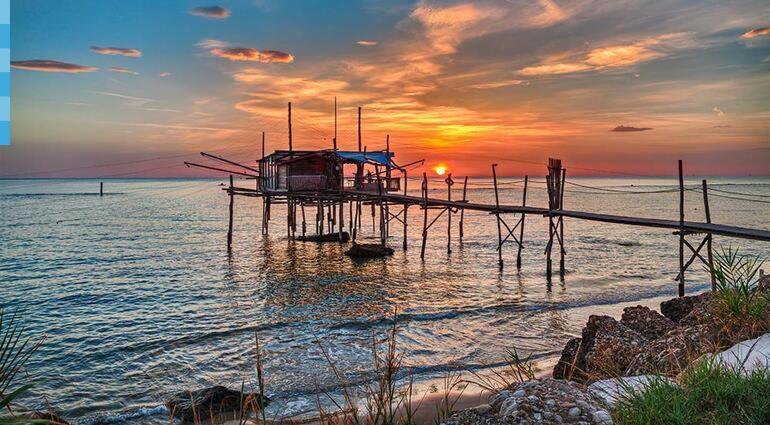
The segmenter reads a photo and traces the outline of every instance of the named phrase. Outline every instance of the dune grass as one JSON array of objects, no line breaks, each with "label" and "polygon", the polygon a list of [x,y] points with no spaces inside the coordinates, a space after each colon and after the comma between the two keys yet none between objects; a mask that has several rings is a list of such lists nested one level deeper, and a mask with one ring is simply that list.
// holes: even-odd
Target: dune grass
[{"label": "dune grass", "polygon": [[619,402],[615,411],[616,423],[633,425],[640,424],[770,424],[770,369],[757,369],[747,374],[741,374],[730,368],[722,366],[711,360],[706,360],[685,371],[681,377],[680,384],[663,380],[653,380],[645,390]]}]

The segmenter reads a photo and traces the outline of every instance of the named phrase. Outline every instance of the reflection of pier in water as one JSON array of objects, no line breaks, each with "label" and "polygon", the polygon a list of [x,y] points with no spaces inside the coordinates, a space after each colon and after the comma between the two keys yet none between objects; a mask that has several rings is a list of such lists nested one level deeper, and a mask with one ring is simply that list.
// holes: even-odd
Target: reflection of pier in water
[{"label": "reflection of pier in water", "polygon": [[[338,238],[340,242],[346,241],[349,234],[354,244],[360,232],[364,207],[371,207],[372,227],[379,229],[380,243],[384,246],[391,232],[391,223],[402,226],[402,249],[407,250],[408,212],[411,206],[422,209],[422,233],[421,256],[423,260],[429,231],[443,216],[446,220],[447,250],[451,254],[452,240],[452,215],[459,214],[459,241],[463,239],[465,210],[485,212],[495,216],[498,232],[498,268],[503,269],[502,251],[506,243],[515,245],[517,250],[517,268],[521,268],[521,252],[523,247],[525,218],[529,213],[547,217],[549,224],[549,237],[545,248],[547,280],[550,284],[552,274],[552,256],[554,248],[558,246],[560,276],[565,272],[564,218],[673,230],[679,239],[679,296],[685,295],[685,271],[698,259],[710,268],[713,263],[712,243],[713,235],[770,242],[770,231],[710,223],[707,180],[701,182],[706,222],[685,221],[684,196],[686,190],[684,186],[682,160],[679,161],[679,220],[672,220],[613,215],[563,209],[564,187],[566,183],[566,170],[559,159],[548,159],[546,182],[548,197],[548,208],[526,206],[528,175],[524,179],[522,205],[501,205],[499,200],[496,164],[491,165],[496,204],[471,203],[466,199],[468,179],[464,178],[461,199],[452,199],[453,180],[451,174],[445,179],[447,199],[429,198],[427,174],[422,175],[421,196],[411,196],[407,194],[408,168],[423,162],[401,165],[396,163],[387,137],[385,150],[369,151],[362,146],[359,108],[358,151],[337,150],[336,123],[332,150],[293,150],[291,126],[291,104],[289,104],[289,148],[265,156],[265,141],[262,133],[262,157],[255,168],[203,152],[205,157],[238,167],[243,171],[187,162],[187,165],[230,174],[230,185],[224,189],[230,197],[227,247],[231,247],[234,200],[235,196],[262,197],[262,234],[268,234],[272,208],[276,205],[287,205],[287,237],[311,239],[306,225],[311,221],[320,242],[328,242]],[[233,175],[254,179],[256,184],[250,188],[234,186]],[[512,226],[505,219],[506,214],[518,214]],[[687,237],[702,237],[696,247]],[[430,222],[428,210],[437,210]],[[308,217],[307,208],[313,209],[314,217]],[[685,262],[685,250],[691,255]]]}]

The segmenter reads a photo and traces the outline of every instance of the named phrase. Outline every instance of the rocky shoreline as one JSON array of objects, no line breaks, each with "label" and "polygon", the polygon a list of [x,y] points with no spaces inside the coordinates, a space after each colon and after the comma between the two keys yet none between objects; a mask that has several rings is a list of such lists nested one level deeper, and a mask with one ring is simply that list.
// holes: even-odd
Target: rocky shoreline
[{"label": "rocky shoreline", "polygon": [[[765,366],[770,358],[770,333],[758,334],[752,330],[727,333],[714,312],[718,305],[712,292],[676,298],[660,303],[660,313],[644,306],[632,306],[624,309],[620,320],[604,315],[591,315],[582,331],[581,337],[568,340],[550,377],[511,385],[493,396],[491,403],[457,412],[444,425],[541,424],[613,424],[612,409],[617,401],[632,391],[644,389],[651,380],[671,380],[704,355],[716,353],[727,347],[734,346],[729,350],[716,356],[727,360],[730,352],[758,350],[753,355],[763,359]],[[770,293],[770,277],[764,276],[753,290],[763,294]]]}]

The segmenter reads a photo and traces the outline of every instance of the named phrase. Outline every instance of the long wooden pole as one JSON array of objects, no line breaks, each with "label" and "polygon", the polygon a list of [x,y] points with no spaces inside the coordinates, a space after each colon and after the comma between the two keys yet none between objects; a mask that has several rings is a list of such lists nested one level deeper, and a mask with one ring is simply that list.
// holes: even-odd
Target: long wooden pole
[{"label": "long wooden pole", "polygon": [[333,148],[336,153],[337,149],[337,98],[335,95],[334,100],[334,133],[333,144]]},{"label": "long wooden pole", "polygon": [[292,124],[292,113],[291,102],[288,102],[288,132],[289,152],[293,151],[293,143]]},{"label": "long wooden pole", "polygon": [[467,200],[467,190],[468,176],[465,176],[463,186],[462,198],[463,206],[460,211],[459,234],[459,241],[462,245],[464,234],[464,209],[465,211],[464,205]]},{"label": "long wooden pole", "polygon": [[233,177],[231,174],[229,177],[229,219],[228,223],[227,244],[227,248],[229,252],[231,250],[233,233],[233,214],[234,204]]},{"label": "long wooden pole", "polygon": [[357,130],[358,150],[360,153],[362,150],[362,146],[361,125],[361,108],[359,105],[358,109]]},{"label": "long wooden pole", "polygon": [[[559,227],[560,235],[559,239],[560,243],[560,275],[563,279],[565,272],[565,257],[566,251],[564,247],[564,225],[563,216],[560,215],[558,219],[559,223]],[[562,171],[559,198],[559,210],[563,210],[564,189],[566,177],[566,168],[563,168]]]},{"label": "long wooden pole", "polygon": [[102,182],[100,182],[100,196],[103,196],[104,194],[104,190],[103,192],[104,187],[104,183]]},{"label": "long wooden pole", "polygon": [[[715,291],[717,288],[715,275],[713,265],[713,261],[712,240],[713,238],[711,233],[708,233],[706,237],[707,237],[707,256],[709,264],[708,264],[712,287],[712,291]],[[704,204],[705,217],[707,223],[711,223],[710,208],[709,206],[707,181],[704,178],[702,181],[702,188]]]},{"label": "long wooden pole", "polygon": [[[387,159],[386,168],[386,181],[385,190],[387,194],[390,184],[392,173],[390,163],[390,157],[391,153],[390,146],[389,135],[386,135],[386,161]],[[388,238],[389,236],[389,227],[390,217],[389,206],[389,202],[386,200],[384,205],[385,217],[384,223],[385,227],[385,237]]]},{"label": "long wooden pole", "polygon": [[[451,254],[452,250],[451,249],[451,239],[452,221],[451,216],[452,218],[452,207],[448,205],[447,210],[447,253]],[[452,196],[451,190],[453,182],[451,176],[451,172],[446,179],[447,187],[447,196],[448,196],[447,200],[451,203],[452,201],[451,194]]]},{"label": "long wooden pole", "polygon": [[428,185],[427,174],[423,173],[422,191],[423,199],[423,205],[424,215],[422,237],[422,241],[420,258],[424,261],[425,255],[425,251],[427,239],[428,212],[428,207],[427,203],[428,195]]},{"label": "long wooden pole", "polygon": [[496,204],[495,214],[497,223],[498,237],[498,246],[499,268],[501,270],[503,270],[502,245],[502,232],[501,228],[499,206],[500,208],[499,197],[497,179],[496,172],[496,168],[498,164],[492,164],[493,178],[494,187],[495,195],[495,206]]},{"label": "long wooden pole", "polygon": [[679,204],[680,216],[679,241],[679,259],[680,277],[678,287],[678,295],[681,297],[685,295],[685,288],[684,245],[685,240],[684,227],[685,212],[684,211],[684,193],[683,170],[683,164],[682,160],[678,160],[678,169],[680,200]]},{"label": "long wooden pole", "polygon": [[[517,269],[521,269],[522,263],[521,255],[523,243],[524,230],[525,218],[526,214],[522,212],[520,221],[521,220],[519,232],[519,242],[517,256]],[[523,192],[522,205],[524,207],[526,207],[527,194],[528,182],[528,175],[525,175]]]},{"label": "long wooden pole", "polygon": [[[407,249],[407,242],[408,222],[407,215],[409,203],[404,203],[403,208],[403,238],[402,247],[405,252]],[[407,196],[407,187],[408,177],[407,172],[404,168],[403,172],[404,176],[404,196]]]}]

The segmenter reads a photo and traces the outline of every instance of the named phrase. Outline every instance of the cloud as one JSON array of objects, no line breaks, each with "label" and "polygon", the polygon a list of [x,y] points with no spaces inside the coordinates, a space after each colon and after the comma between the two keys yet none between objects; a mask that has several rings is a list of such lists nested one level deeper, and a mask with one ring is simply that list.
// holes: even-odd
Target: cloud
[{"label": "cloud", "polygon": [[741,35],[741,38],[746,39],[750,39],[762,36],[766,36],[770,35],[770,27],[761,27],[763,28],[759,28],[753,29]]},{"label": "cloud", "polygon": [[212,55],[232,61],[244,62],[279,63],[292,63],[294,60],[294,56],[288,53],[274,50],[268,50],[260,51],[254,48],[236,47],[229,47],[225,48],[213,48],[210,52]]},{"label": "cloud", "polygon": [[689,33],[672,33],[649,38],[630,44],[608,46],[592,49],[580,59],[578,54],[576,60],[564,62],[558,61],[549,61],[540,65],[526,67],[520,70],[519,74],[530,76],[563,74],[592,71],[614,68],[627,67],[640,63],[667,56],[677,49],[693,47]]},{"label": "cloud", "polygon": [[228,47],[228,43],[224,41],[215,39],[204,39],[197,43],[198,47],[206,49],[221,48]]},{"label": "cloud", "polygon": [[652,130],[652,128],[646,127],[639,127],[627,126],[619,125],[611,130],[611,132],[639,132]]},{"label": "cloud", "polygon": [[725,115],[725,113],[717,107],[716,106],[711,110],[715,113],[720,117],[726,116]]},{"label": "cloud", "polygon": [[732,128],[732,126],[731,125],[721,124],[719,125],[715,125],[711,127],[713,128]]},{"label": "cloud", "polygon": [[149,103],[154,102],[154,99],[138,97],[111,92],[95,91],[90,91],[89,93],[103,96],[119,98],[120,99],[126,100],[129,105],[137,107],[141,107]]},{"label": "cloud", "polygon": [[133,71],[128,69],[124,67],[114,67],[112,66],[107,69],[112,72],[131,74],[134,75],[138,75],[138,72]]},{"label": "cloud", "polygon": [[524,85],[529,85],[528,81],[516,79],[511,79],[507,80],[485,83],[475,84],[468,87],[478,89],[491,89],[511,86]]},{"label": "cloud", "polygon": [[377,41],[367,40],[360,40],[355,43],[362,46],[374,46],[378,44],[378,42]]},{"label": "cloud", "polygon": [[168,72],[161,72],[159,75],[159,77],[168,77],[172,75],[172,73]]},{"label": "cloud", "polygon": [[143,53],[139,50],[134,48],[106,47],[92,46],[91,49],[94,52],[103,55],[118,55],[130,57],[141,57]]},{"label": "cloud", "polygon": [[96,67],[80,65],[52,60],[25,60],[21,61],[11,61],[11,67],[19,69],[47,72],[74,73],[80,73],[93,72],[99,70]]},{"label": "cloud", "polygon": [[199,16],[207,18],[216,19],[224,19],[228,18],[231,14],[230,10],[229,10],[220,6],[213,5],[215,6],[198,7],[191,9],[189,13],[192,15]]}]

